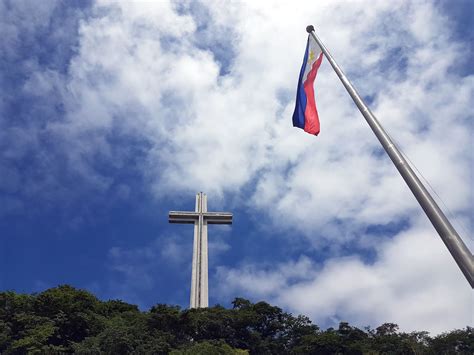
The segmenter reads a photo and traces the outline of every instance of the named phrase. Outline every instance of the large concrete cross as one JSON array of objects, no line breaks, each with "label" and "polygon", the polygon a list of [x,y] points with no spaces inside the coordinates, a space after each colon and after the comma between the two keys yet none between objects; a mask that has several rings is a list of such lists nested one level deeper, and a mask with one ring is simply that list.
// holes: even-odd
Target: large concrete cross
[{"label": "large concrete cross", "polygon": [[192,270],[191,292],[190,299],[190,308],[199,308],[208,307],[208,247],[207,224],[232,224],[232,213],[224,212],[207,212],[207,195],[201,192],[196,195],[196,206],[194,212],[180,211],[169,211],[169,223],[175,223],[194,224],[194,242],[193,247]]}]

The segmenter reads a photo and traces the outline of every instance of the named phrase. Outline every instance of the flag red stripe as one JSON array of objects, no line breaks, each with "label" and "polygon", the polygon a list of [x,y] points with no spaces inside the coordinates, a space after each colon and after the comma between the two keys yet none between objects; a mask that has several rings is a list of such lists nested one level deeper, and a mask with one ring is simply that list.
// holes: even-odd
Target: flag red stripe
[{"label": "flag red stripe", "polygon": [[314,62],[306,80],[304,83],[304,90],[306,94],[307,98],[307,104],[305,110],[305,124],[304,131],[305,131],[311,134],[318,135],[320,131],[320,126],[319,119],[314,97],[314,88],[313,86],[316,75],[322,61],[322,53],[320,53],[318,59]]}]

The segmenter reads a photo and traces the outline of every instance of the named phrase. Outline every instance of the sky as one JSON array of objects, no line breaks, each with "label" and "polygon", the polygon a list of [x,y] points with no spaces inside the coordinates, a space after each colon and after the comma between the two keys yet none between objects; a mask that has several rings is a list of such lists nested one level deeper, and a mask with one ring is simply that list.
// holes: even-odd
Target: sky
[{"label": "sky", "polygon": [[209,226],[209,304],[229,306],[235,297],[267,301],[295,314],[305,314],[323,329],[345,321],[360,327],[396,322],[403,331],[426,330],[433,334],[473,325],[473,291],[326,60],[324,58],[314,86],[322,130],[318,138],[292,127],[296,87],[307,38],[305,27],[310,23],[385,128],[434,191],[434,196],[472,252],[473,248],[474,155],[473,126],[474,71],[472,1],[278,1],[272,2],[182,1],[0,1],[0,276],[0,289],[33,294],[65,283],[91,291],[102,300],[118,299],[139,305],[143,311],[158,303],[189,306],[193,227],[168,223],[169,210],[193,210],[197,191],[208,195],[208,210],[233,212],[233,226]]}]

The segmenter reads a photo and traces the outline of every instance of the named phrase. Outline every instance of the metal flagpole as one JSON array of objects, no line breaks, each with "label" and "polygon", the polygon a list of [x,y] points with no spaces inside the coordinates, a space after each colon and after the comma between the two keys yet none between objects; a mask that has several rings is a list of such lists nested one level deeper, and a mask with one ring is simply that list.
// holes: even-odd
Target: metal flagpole
[{"label": "metal flagpole", "polygon": [[432,223],[471,286],[474,289],[474,257],[462,240],[454,228],[421,182],[383,128],[346,76],[335,61],[327,49],[314,32],[314,28],[311,24],[306,29],[320,47],[326,57],[355,103],[394,164]]}]

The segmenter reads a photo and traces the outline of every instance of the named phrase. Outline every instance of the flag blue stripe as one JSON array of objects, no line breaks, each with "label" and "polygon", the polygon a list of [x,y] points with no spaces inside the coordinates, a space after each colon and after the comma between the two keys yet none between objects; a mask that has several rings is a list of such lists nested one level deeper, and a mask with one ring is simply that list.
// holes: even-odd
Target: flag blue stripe
[{"label": "flag blue stripe", "polygon": [[307,100],[306,94],[304,90],[303,81],[303,77],[305,69],[307,64],[309,48],[309,36],[308,39],[305,53],[302,67],[301,67],[298,84],[297,91],[295,110],[293,116],[293,126],[298,127],[304,129],[305,121],[304,113],[306,108]]}]

